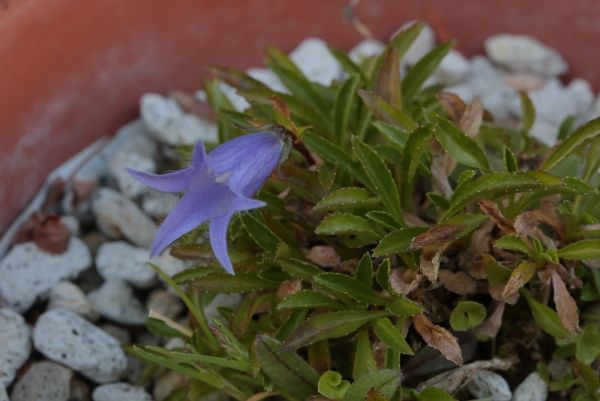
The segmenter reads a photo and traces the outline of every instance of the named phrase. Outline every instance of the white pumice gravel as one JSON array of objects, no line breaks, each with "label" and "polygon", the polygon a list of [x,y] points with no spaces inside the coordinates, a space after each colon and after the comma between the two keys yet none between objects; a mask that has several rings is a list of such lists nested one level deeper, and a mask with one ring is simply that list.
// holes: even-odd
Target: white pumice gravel
[{"label": "white pumice gravel", "polygon": [[77,285],[67,281],[61,281],[54,286],[50,291],[48,309],[63,308],[68,309],[89,320],[94,321],[98,319],[99,315],[98,313],[91,304],[86,295]]},{"label": "white pumice gravel", "polygon": [[113,383],[101,385],[95,389],[92,395],[93,401],[153,401],[151,396],[147,393],[143,387],[136,386],[126,383],[121,382],[117,383]]},{"label": "white pumice gravel", "polygon": [[7,308],[2,308],[0,311],[0,388],[10,385],[14,379],[17,371],[25,362],[29,357],[31,350],[31,333],[30,329],[21,315]]},{"label": "white pumice gravel", "polygon": [[144,308],[140,300],[138,299],[129,285],[123,281],[118,279],[110,279],[104,282],[102,286],[88,294],[88,298],[96,310],[105,318],[114,322],[126,325],[144,325],[147,313]]},{"label": "white pumice gravel", "polygon": [[149,288],[156,282],[156,274],[148,264],[151,249],[147,248],[136,247],[123,241],[106,242],[99,248],[96,260],[96,267],[99,273],[105,280],[116,279],[121,279],[138,288]]},{"label": "white pumice gravel", "polygon": [[46,361],[41,361],[33,364],[15,385],[11,394],[12,401],[69,401],[71,393],[71,380],[73,376],[73,371],[57,363]]},{"label": "white pumice gravel", "polygon": [[512,397],[512,393],[508,384],[504,378],[500,374],[487,370],[479,370],[472,377],[468,384],[468,390],[475,398],[488,398],[494,401],[511,401]]}]

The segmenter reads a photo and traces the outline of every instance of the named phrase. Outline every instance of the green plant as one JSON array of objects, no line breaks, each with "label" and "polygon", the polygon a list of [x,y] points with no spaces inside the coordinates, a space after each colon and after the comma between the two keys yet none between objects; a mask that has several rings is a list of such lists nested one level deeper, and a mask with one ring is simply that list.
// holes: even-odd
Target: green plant
[{"label": "green plant", "polygon": [[[512,368],[509,374],[518,378],[556,357],[569,361],[569,378],[558,382],[545,374],[553,390],[571,393],[574,400],[598,399],[597,358],[600,352],[598,320],[588,319],[581,330],[579,311],[600,297],[600,275],[591,262],[600,258],[600,194],[597,189],[600,160],[600,120],[594,120],[570,132],[563,132],[561,143],[549,150],[528,136],[536,115],[528,96],[522,93],[523,119],[518,129],[499,127],[477,98],[467,104],[441,87],[422,87],[453,44],[445,43],[432,50],[402,78],[399,73],[400,60],[423,27],[417,23],[395,36],[382,54],[357,66],[341,51],[330,49],[347,73],[329,88],[308,81],[286,55],[274,48],[267,49],[267,64],[290,91],[277,93],[243,73],[225,68],[214,68],[215,79],[206,85],[208,98],[219,119],[221,141],[277,125],[293,138],[293,150],[258,196],[268,207],[238,215],[230,222],[230,252],[237,274],[229,276],[214,262],[204,242],[205,226],[181,238],[171,253],[199,261],[197,266],[165,280],[176,289],[190,310],[188,327],[156,317],[149,320],[150,328],[167,337],[183,337],[186,349],[174,351],[151,346],[131,346],[129,352],[144,360],[191,377],[189,386],[172,399],[191,400],[217,389],[238,400],[257,400],[275,395],[297,401],[315,396],[346,400],[454,399],[436,388],[415,389],[425,378],[470,360],[504,359]],[[216,293],[246,293],[239,308],[221,308],[221,319],[207,320],[202,309]],[[234,87],[252,106],[243,113],[236,112],[218,87],[218,79]],[[466,332],[456,335],[448,327]]]}]

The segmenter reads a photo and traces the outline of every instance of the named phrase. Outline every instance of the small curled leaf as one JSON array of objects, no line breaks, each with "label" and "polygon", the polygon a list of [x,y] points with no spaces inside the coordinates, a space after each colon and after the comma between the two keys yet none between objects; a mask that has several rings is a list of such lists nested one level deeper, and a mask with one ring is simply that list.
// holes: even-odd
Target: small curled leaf
[{"label": "small curled leaf", "polygon": [[340,373],[333,371],[327,371],[320,376],[318,383],[318,392],[322,395],[331,399],[339,399],[343,398],[345,394],[351,385],[349,381],[342,379],[342,375]]}]

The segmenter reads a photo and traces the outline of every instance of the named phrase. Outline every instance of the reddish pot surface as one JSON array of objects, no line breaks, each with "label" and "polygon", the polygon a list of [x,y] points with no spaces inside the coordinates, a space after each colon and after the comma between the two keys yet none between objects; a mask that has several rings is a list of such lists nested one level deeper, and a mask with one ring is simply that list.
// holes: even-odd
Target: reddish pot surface
[{"label": "reddish pot surface", "polygon": [[[289,51],[304,37],[318,36],[341,48],[349,48],[361,38],[342,16],[342,9],[348,0],[295,0],[285,1],[263,0],[114,0],[92,1],[64,0],[0,0],[0,233],[12,221],[37,190],[50,170],[100,136],[113,133],[118,126],[135,116],[138,98],[144,91],[193,90],[200,86],[205,66],[212,64],[230,65],[242,68],[261,64],[265,44],[273,44]],[[600,35],[600,9],[595,0],[453,0],[362,0],[356,12],[378,37],[385,39],[404,22],[413,19],[424,19],[431,23],[443,38],[457,38],[459,48],[469,55],[480,51],[482,40],[488,35],[505,32],[532,34],[561,51],[570,62],[572,75],[586,77],[596,88],[600,87],[597,39]]]}]

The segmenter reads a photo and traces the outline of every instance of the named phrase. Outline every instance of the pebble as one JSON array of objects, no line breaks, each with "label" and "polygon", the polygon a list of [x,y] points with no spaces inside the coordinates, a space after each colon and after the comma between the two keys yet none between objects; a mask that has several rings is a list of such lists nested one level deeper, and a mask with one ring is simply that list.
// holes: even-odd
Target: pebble
[{"label": "pebble", "polygon": [[512,401],[545,401],[548,397],[548,385],[537,372],[531,372],[522,383],[518,385],[514,392]]},{"label": "pebble", "polygon": [[160,192],[149,189],[142,195],[142,207],[145,213],[154,218],[163,218],[167,216],[175,206],[179,200],[179,196],[172,193]]},{"label": "pebble", "polygon": [[0,401],[10,401],[7,394],[6,390],[3,385],[0,385]]},{"label": "pebble", "polygon": [[446,85],[451,85],[459,82],[463,80],[469,71],[469,62],[461,53],[455,50],[451,50],[444,58],[436,70],[432,75],[431,79],[437,83],[440,83]]},{"label": "pebble", "polygon": [[0,389],[9,386],[14,379],[17,371],[29,357],[31,349],[31,333],[29,328],[22,316],[15,312],[9,309],[4,308],[0,310]]},{"label": "pebble", "polygon": [[25,312],[35,303],[36,299],[45,297],[50,289],[61,280],[73,278],[91,265],[91,255],[86,245],[79,238],[71,237],[68,248],[64,253],[56,255],[45,252],[40,249],[32,242],[15,245],[8,254],[0,263],[0,301],[19,312]]},{"label": "pebble", "polygon": [[103,330],[110,335],[116,339],[122,344],[127,344],[131,342],[131,335],[128,330],[120,326],[108,323],[98,326]]},{"label": "pebble", "polygon": [[74,373],[69,369],[56,363],[48,361],[42,361],[33,364],[15,385],[11,395],[12,401],[66,401],[70,400],[71,387],[70,383]]},{"label": "pebble", "polygon": [[149,247],[152,243],[157,230],[156,224],[140,210],[138,206],[126,197],[119,193],[109,188],[101,188],[95,194],[92,207],[95,215],[98,227],[103,233],[112,238],[118,239],[123,237],[138,246]]},{"label": "pebble", "polygon": [[262,83],[271,89],[278,92],[285,93],[290,93],[278,77],[274,72],[267,68],[251,68],[246,71],[249,76]]},{"label": "pebble", "polygon": [[147,393],[143,387],[135,386],[126,383],[121,382],[117,383],[105,384],[96,388],[93,393],[92,396],[93,401],[153,401],[151,396]]},{"label": "pebble", "polygon": [[[402,64],[412,66],[418,62],[418,61],[435,47],[435,32],[429,25],[425,24],[423,28],[409,49],[405,54],[402,60]],[[395,36],[399,32],[406,29],[417,21],[410,21],[401,26],[399,31],[392,36]]]},{"label": "pebble", "polygon": [[536,39],[525,35],[501,34],[486,39],[484,46],[487,54],[494,62],[512,71],[524,71],[533,72],[545,76],[556,76],[564,74],[567,70],[568,66],[565,60],[557,51],[545,45]]},{"label": "pebble", "polygon": [[229,101],[235,110],[239,112],[242,112],[248,109],[250,105],[245,98],[238,94],[235,88],[223,82],[220,82],[220,88],[223,93]]},{"label": "pebble", "polygon": [[227,308],[234,309],[238,307],[242,302],[242,298],[241,294],[217,294],[205,308],[205,314],[208,320],[214,317],[220,316],[219,308]]},{"label": "pebble", "polygon": [[166,399],[173,391],[184,386],[188,383],[189,379],[182,375],[178,373],[171,371],[166,371],[159,376],[154,383],[153,394],[155,401],[162,401]]},{"label": "pebble", "polygon": [[127,172],[126,168],[130,168],[139,171],[150,173],[156,173],[156,164],[153,159],[127,149],[122,149],[115,153],[109,160],[109,168],[112,175],[116,180],[119,188],[123,194],[130,198],[136,198],[148,189],[144,184],[138,181]]},{"label": "pebble", "polygon": [[54,286],[50,291],[48,309],[61,308],[68,309],[89,320],[93,321],[97,320],[99,316],[98,313],[91,304],[83,291],[76,285],[67,281],[61,281]]},{"label": "pebble", "polygon": [[352,48],[348,53],[349,58],[354,62],[360,65],[366,60],[370,58],[378,55],[382,53],[385,49],[385,45],[381,42],[377,40],[371,39],[364,39]]},{"label": "pebble", "polygon": [[183,312],[184,306],[181,300],[170,292],[166,290],[158,289],[150,292],[146,304],[146,308],[149,312],[151,310],[171,319],[175,319]]},{"label": "pebble", "polygon": [[156,281],[156,274],[150,267],[148,263],[150,252],[149,248],[144,248],[136,247],[122,241],[104,243],[99,249],[96,261],[96,267],[99,273],[105,280],[116,279],[120,279],[125,281],[137,288],[147,288],[153,285]]},{"label": "pebble", "polygon": [[337,61],[329,51],[327,45],[323,40],[316,38],[307,38],[300,43],[289,55],[290,59],[294,62],[303,74],[311,81],[327,86],[331,84],[333,80],[340,78],[342,73],[341,67]]},{"label": "pebble", "polygon": [[473,376],[471,380],[468,384],[468,390],[474,397],[481,398],[491,398],[492,401],[511,401],[512,394],[508,384],[502,376],[494,372],[486,370],[478,370]]},{"label": "pebble", "polygon": [[188,144],[192,144],[200,140],[211,143],[216,143],[218,136],[216,124],[185,113],[181,109],[175,100],[153,93],[147,93],[142,96],[140,100],[140,111],[142,120],[147,128],[155,135],[157,139],[167,144],[175,146]]},{"label": "pebble", "polygon": [[136,297],[132,289],[124,281],[116,279],[109,279],[102,286],[88,294],[88,298],[97,311],[105,318],[115,322],[127,325],[144,325],[147,314],[141,303]]},{"label": "pebble", "polygon": [[97,383],[103,383],[118,380],[127,367],[127,359],[120,346],[119,341],[73,312],[63,309],[53,309],[46,312],[39,317],[34,328],[33,337],[35,348],[49,359],[59,362],[80,373],[89,379]]},{"label": "pebble", "polygon": [[79,220],[75,217],[71,215],[65,215],[60,217],[60,222],[65,225],[73,236],[78,236],[80,233],[80,225]]}]

